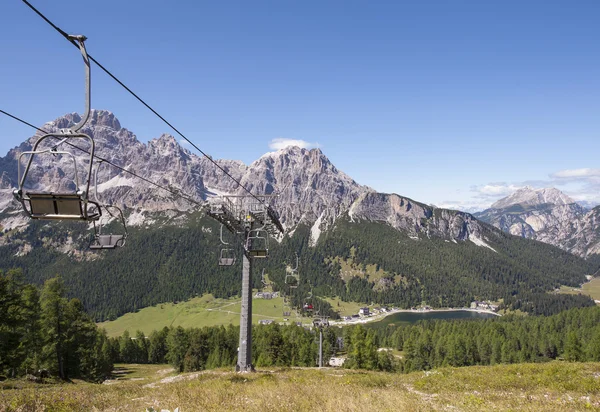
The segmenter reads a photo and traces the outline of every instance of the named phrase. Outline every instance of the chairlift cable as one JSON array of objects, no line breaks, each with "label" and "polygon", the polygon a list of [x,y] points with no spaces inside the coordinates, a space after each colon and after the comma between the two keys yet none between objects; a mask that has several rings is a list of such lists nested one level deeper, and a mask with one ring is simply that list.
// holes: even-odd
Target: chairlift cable
[{"label": "chairlift cable", "polygon": [[[203,204],[191,198],[171,189],[165,187],[133,172],[115,164],[109,160],[101,157],[97,155],[94,155],[94,158],[107,163],[116,168],[148,183],[172,194],[187,201],[195,204],[203,208]],[[46,130],[39,128],[28,122],[1,109],[0,108],[0,113],[1,113],[28,126],[29,126],[43,133],[48,134]],[[74,144],[67,142],[64,143],[89,155],[88,151]]]},{"label": "chairlift cable", "polygon": [[[237,185],[243,189],[256,200],[263,205],[264,201],[259,198],[248,189],[237,179],[230,174],[221,166],[182,133],[147,103],[93,57],[88,54],[88,58],[92,61],[101,69],[140,102],[154,114],[205,157],[227,176],[233,180]],[[26,0],[22,0],[25,4],[37,14],[73,45],[79,47],[75,41],[71,39],[67,33],[61,29],[38,10],[30,3]]]}]

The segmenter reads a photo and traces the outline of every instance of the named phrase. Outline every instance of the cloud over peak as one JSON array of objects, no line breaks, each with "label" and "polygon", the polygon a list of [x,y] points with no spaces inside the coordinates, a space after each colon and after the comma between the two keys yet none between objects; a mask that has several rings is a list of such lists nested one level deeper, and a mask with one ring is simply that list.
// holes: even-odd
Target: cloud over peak
[{"label": "cloud over peak", "polygon": [[317,143],[311,143],[300,139],[280,138],[275,138],[269,142],[269,148],[273,150],[278,150],[283,149],[289,146],[297,146],[301,148],[311,149],[312,148],[317,148],[321,146]]}]

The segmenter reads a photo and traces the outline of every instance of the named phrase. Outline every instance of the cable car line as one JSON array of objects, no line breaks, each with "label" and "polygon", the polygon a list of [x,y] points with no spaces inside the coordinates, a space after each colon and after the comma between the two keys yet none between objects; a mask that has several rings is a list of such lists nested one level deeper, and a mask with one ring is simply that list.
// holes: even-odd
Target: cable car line
[{"label": "cable car line", "polygon": [[[126,90],[141,103],[159,118],[180,136],[211,162],[227,176],[233,180],[237,185],[243,189],[256,200],[261,203],[265,202],[256,196],[237,179],[230,174],[221,166],[195,144],[147,103],[120,80],[89,54],[88,55],[89,60],[93,62],[108,75]],[[37,14],[60,34],[70,43],[79,48],[77,42],[70,38],[68,34],[60,28],[45,16],[30,3],[26,0],[22,0],[27,6]]]},{"label": "cable car line", "polygon": [[[137,174],[120,166],[117,165],[109,160],[95,154],[94,153],[94,158],[101,161],[105,162],[116,168],[148,183],[152,185],[168,192],[176,196],[194,204],[201,207],[205,206],[204,204],[193,199],[178,192],[163,186]],[[0,108],[0,113],[1,113],[7,116],[41,132],[46,134],[48,133],[46,130],[39,128],[28,122],[1,109]],[[87,154],[90,154],[87,150],[69,142],[63,142],[66,144]]]}]

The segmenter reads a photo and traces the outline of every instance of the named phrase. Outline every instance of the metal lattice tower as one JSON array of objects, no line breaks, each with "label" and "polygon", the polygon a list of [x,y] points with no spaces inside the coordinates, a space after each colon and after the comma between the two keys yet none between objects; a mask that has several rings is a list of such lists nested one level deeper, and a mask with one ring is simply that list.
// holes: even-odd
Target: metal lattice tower
[{"label": "metal lattice tower", "polygon": [[318,364],[320,368],[323,366],[323,330],[329,327],[329,323],[328,316],[316,316],[313,320],[313,327],[319,330],[319,359]]},{"label": "metal lattice tower", "polygon": [[251,283],[252,263],[253,259],[268,257],[268,238],[284,231],[276,212],[269,206],[269,202],[274,195],[239,195],[237,196],[224,196],[217,201],[212,203],[208,215],[218,221],[231,232],[243,237],[242,288],[242,304],[240,318],[240,334],[238,356],[236,371],[243,372],[250,372],[254,370],[252,363],[251,349],[252,345],[252,296]]}]

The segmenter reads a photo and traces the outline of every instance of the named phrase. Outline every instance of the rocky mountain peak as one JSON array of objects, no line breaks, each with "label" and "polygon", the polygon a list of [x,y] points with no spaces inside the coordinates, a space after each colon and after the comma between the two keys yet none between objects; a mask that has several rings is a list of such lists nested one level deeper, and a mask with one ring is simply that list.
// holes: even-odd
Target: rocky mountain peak
[{"label": "rocky mountain peak", "polygon": [[[89,118],[85,125],[86,128],[95,127],[106,127],[118,132],[121,128],[120,122],[112,112],[105,110],[91,109]],[[60,117],[53,121],[49,122],[44,125],[43,129],[50,131],[57,131],[60,129],[65,129],[70,127],[77,123],[81,120],[81,116],[77,113],[73,112]]]},{"label": "rocky mountain peak", "polygon": [[574,200],[556,188],[549,188],[535,189],[529,186],[522,187],[510,195],[498,201],[491,205],[491,209],[503,209],[514,205],[533,206],[537,206],[545,204],[560,205],[566,205],[575,203]]},{"label": "rocky mountain peak", "polygon": [[94,126],[101,126],[108,127],[118,132],[121,128],[121,125],[119,121],[112,112],[105,110],[100,110],[92,109],[90,113],[90,118],[87,124]]},{"label": "rocky mountain peak", "polygon": [[6,171],[2,171],[0,175],[0,189],[10,189],[12,186],[12,179],[11,179]]}]

